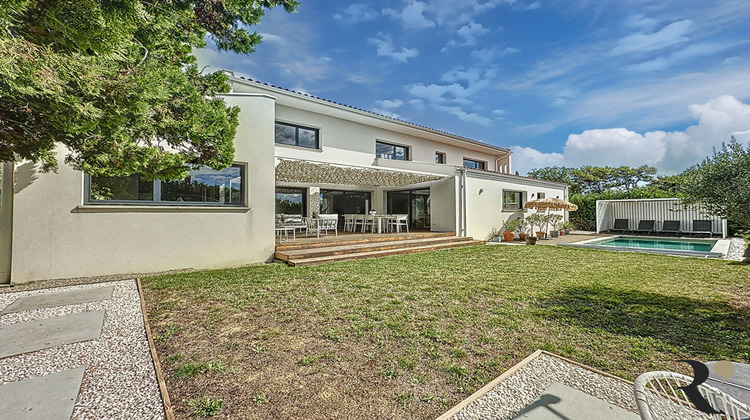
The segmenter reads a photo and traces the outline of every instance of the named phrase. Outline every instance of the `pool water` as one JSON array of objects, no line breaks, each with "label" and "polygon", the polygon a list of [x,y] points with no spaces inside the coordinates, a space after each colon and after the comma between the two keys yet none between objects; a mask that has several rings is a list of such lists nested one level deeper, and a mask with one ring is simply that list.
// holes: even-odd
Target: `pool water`
[{"label": "pool water", "polygon": [[596,245],[614,247],[643,248],[670,250],[676,250],[710,252],[717,241],[696,241],[675,239],[671,240],[640,238],[629,238],[620,237],[596,243]]}]

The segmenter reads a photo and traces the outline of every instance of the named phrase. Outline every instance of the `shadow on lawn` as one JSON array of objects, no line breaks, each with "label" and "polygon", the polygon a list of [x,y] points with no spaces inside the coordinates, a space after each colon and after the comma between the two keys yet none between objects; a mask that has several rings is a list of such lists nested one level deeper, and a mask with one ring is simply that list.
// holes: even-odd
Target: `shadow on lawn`
[{"label": "shadow on lawn", "polygon": [[750,311],[736,308],[722,303],[636,291],[593,286],[571,288],[539,301],[537,314],[544,318],[589,329],[601,330],[620,335],[635,337],[649,337],[682,350],[687,354],[698,355],[714,360],[726,359],[750,362]]}]

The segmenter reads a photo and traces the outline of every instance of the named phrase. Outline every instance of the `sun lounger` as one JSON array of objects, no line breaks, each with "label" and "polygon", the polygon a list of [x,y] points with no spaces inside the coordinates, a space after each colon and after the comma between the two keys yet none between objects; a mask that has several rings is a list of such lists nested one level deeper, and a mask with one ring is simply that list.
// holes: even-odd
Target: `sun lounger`
[{"label": "sun lounger", "polygon": [[619,231],[623,233],[629,229],[629,220],[627,219],[615,219],[614,224],[614,228],[608,230],[612,231]]},{"label": "sun lounger", "polygon": [[708,233],[710,237],[712,234],[712,220],[693,220],[693,227],[692,232],[697,233]]},{"label": "sun lounger", "polygon": [[675,233],[677,237],[680,233],[681,222],[678,220],[665,220],[663,223],[661,232],[668,233]]},{"label": "sun lounger", "polygon": [[654,232],[655,221],[653,220],[641,220],[640,222],[639,220],[638,228],[633,231],[633,232],[644,233],[650,233]]}]

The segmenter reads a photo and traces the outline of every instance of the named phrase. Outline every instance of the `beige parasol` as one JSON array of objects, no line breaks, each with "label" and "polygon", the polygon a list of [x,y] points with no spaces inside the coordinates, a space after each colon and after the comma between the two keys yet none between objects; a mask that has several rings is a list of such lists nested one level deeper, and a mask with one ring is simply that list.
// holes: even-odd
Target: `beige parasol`
[{"label": "beige parasol", "polygon": [[[524,208],[547,209],[547,214],[548,216],[551,210],[560,210],[575,211],[579,208],[577,205],[561,199],[557,198],[542,198],[529,201],[525,203]],[[545,232],[548,230],[549,226],[549,220],[548,220]]]}]

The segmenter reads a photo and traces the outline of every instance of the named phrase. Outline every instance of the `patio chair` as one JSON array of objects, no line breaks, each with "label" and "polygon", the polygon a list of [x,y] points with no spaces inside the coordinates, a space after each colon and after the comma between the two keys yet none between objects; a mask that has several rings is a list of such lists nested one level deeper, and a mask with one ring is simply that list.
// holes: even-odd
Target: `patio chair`
[{"label": "patio chair", "polygon": [[379,222],[375,217],[374,215],[366,214],[368,215],[364,215],[364,218],[361,232],[364,233],[369,228],[371,232],[371,233],[375,233]]},{"label": "patio chair", "polygon": [[655,220],[641,220],[640,222],[639,220],[638,228],[633,231],[633,232],[642,233],[650,233],[655,232]]},{"label": "patio chair", "polygon": [[712,220],[693,220],[693,227],[692,231],[695,233],[708,233],[711,238],[712,234]]},{"label": "patio chair", "polygon": [[394,229],[399,233],[401,232],[401,228],[402,226],[406,228],[407,233],[409,233],[409,223],[407,214],[398,214],[393,218],[389,219],[388,224],[389,222],[389,227],[391,231]]},{"label": "patio chair", "polygon": [[324,214],[318,216],[316,227],[317,235],[319,238],[322,231],[325,235],[330,230],[334,231],[336,236],[338,236],[338,214]]},{"label": "patio chair", "polygon": [[363,232],[364,226],[364,215],[362,214],[355,214],[354,216],[353,214],[353,219],[352,232],[356,232],[358,226]]},{"label": "patio chair", "polygon": [[342,217],[344,217],[344,225],[343,230],[346,232],[352,232],[353,230],[355,214],[346,214]]},{"label": "patio chair", "polygon": [[678,220],[665,220],[663,223],[661,232],[668,233],[672,233],[672,232],[676,234],[676,236],[679,236],[680,232],[681,222]]},{"label": "patio chair", "polygon": [[675,419],[691,419],[740,420],[750,417],[750,406],[737,400],[718,389],[705,384],[698,385],[699,392],[715,411],[723,411],[724,415],[714,414],[707,414],[700,411],[691,403],[684,391],[678,387],[687,386],[693,382],[693,378],[679,373],[660,371],[642,373],[634,382],[634,392],[639,413],[642,420]]},{"label": "patio chair", "polygon": [[612,229],[609,229],[609,231],[620,231],[623,233],[629,229],[629,219],[615,219],[614,221],[614,225]]},{"label": "patio chair", "polygon": [[276,220],[277,224],[276,227],[289,227],[294,228],[295,232],[298,230],[300,231],[305,231],[307,237],[308,225],[303,216],[294,214],[281,214],[281,222],[279,225],[279,216]]}]

